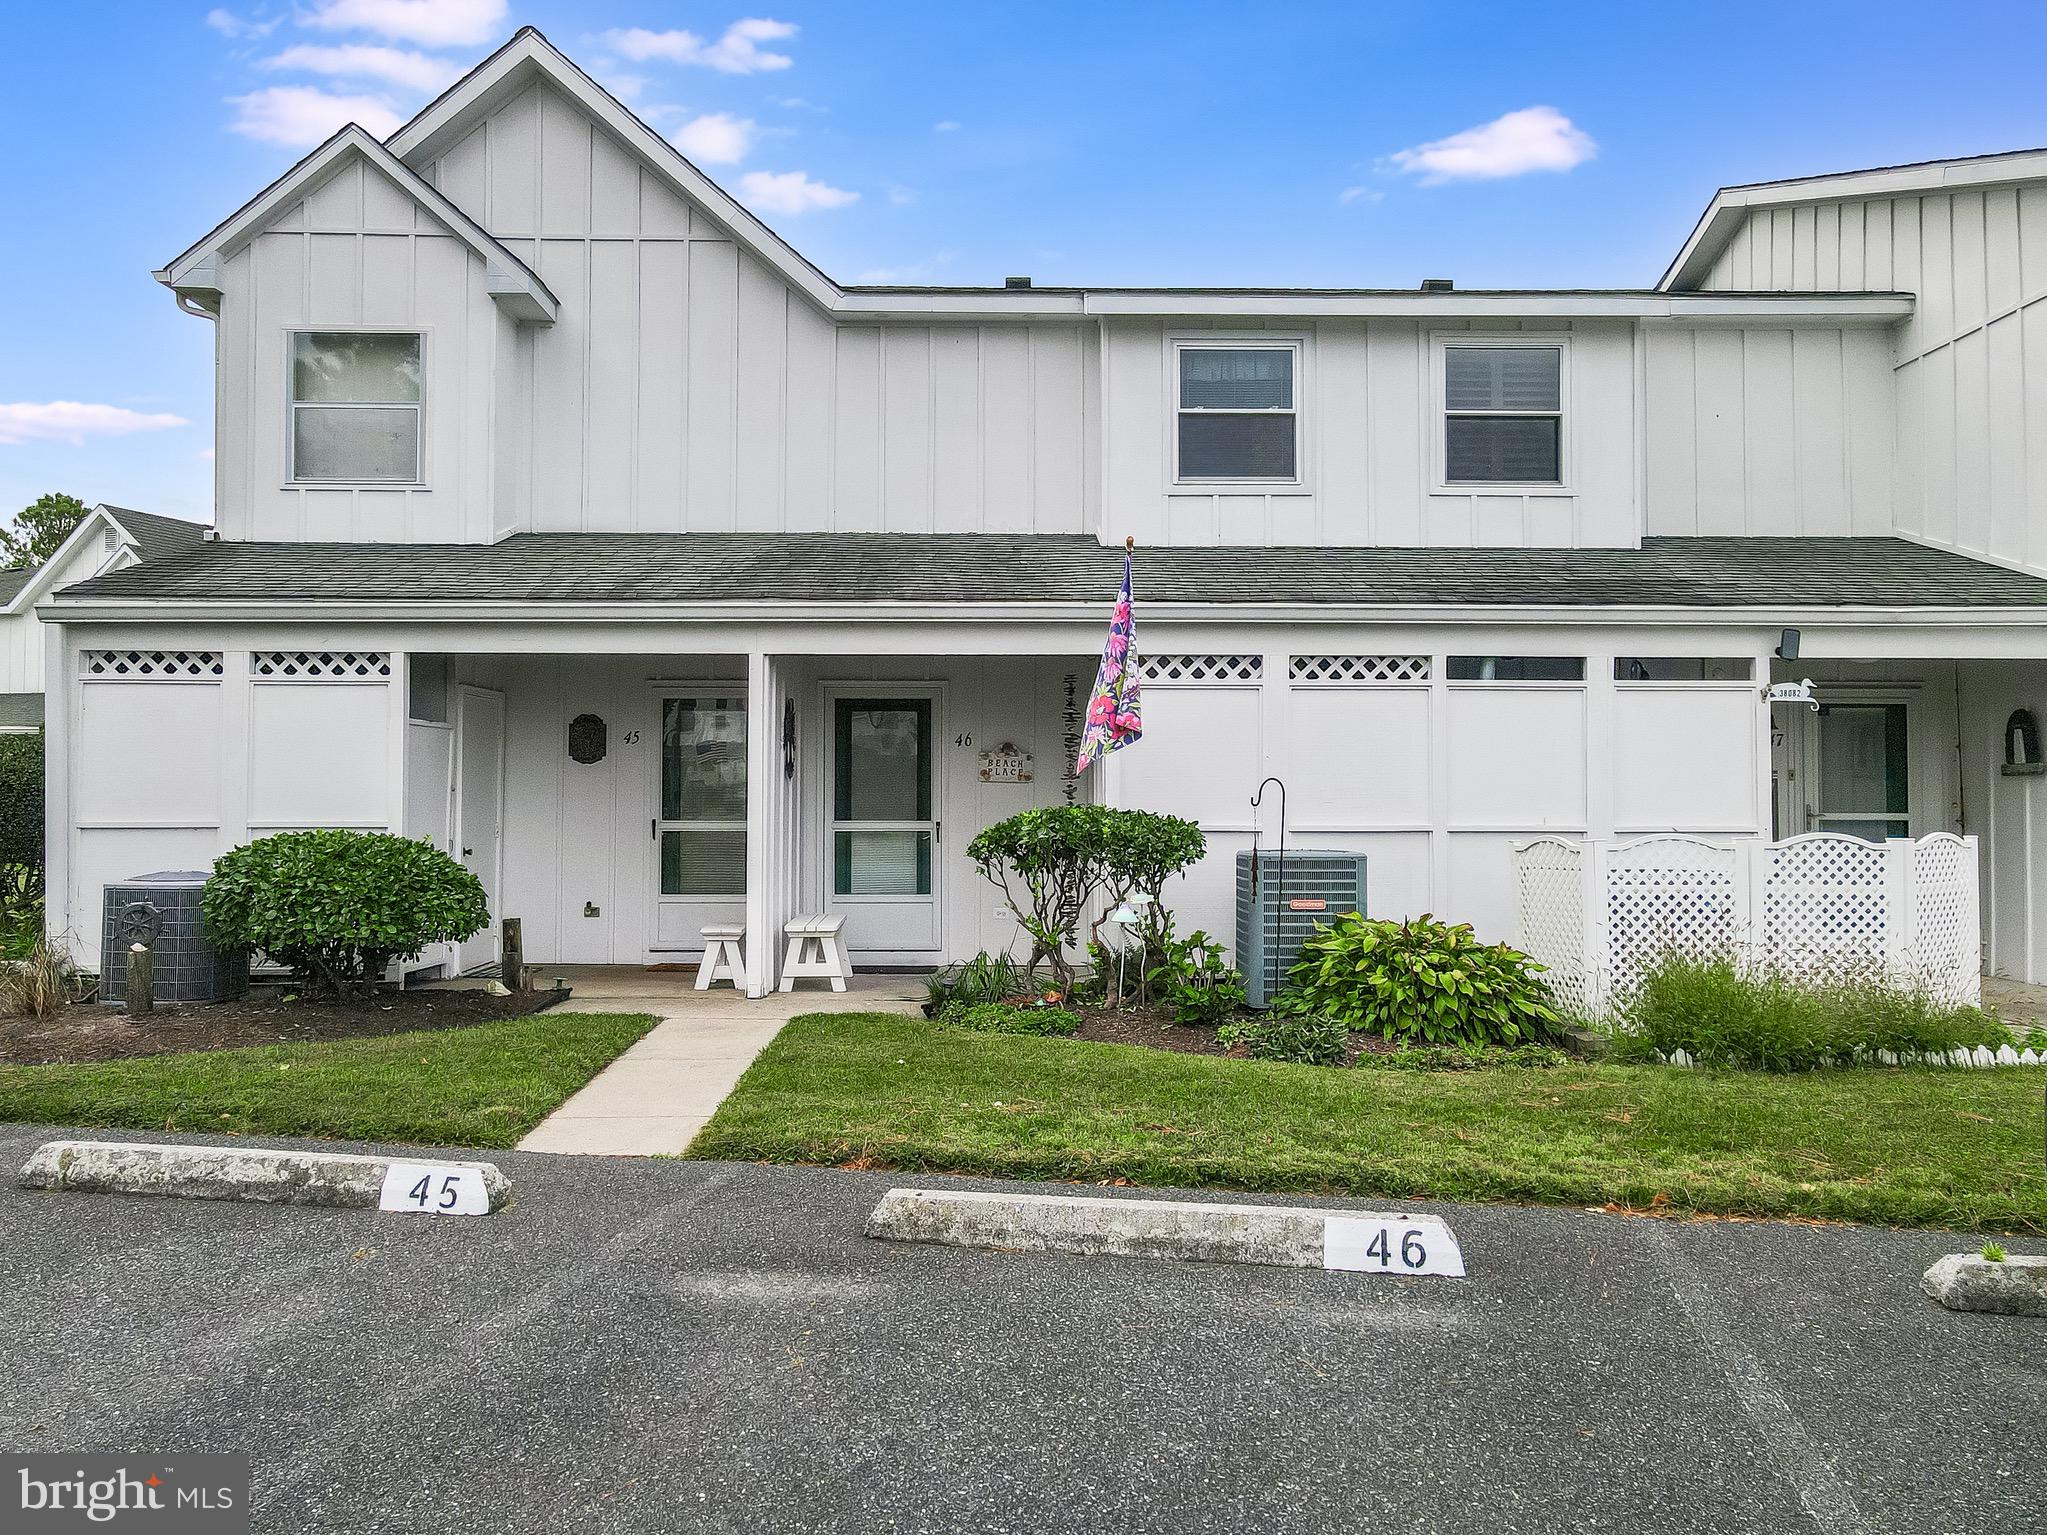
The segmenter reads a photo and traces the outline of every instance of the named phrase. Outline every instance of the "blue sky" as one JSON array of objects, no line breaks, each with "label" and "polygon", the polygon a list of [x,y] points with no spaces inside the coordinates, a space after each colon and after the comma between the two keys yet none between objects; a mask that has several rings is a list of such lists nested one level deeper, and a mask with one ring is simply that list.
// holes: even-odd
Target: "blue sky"
[{"label": "blue sky", "polygon": [[1707,20],[1644,4],[981,4],[674,3],[670,0],[248,0],[219,7],[173,0],[11,6],[0,128],[9,149],[0,184],[13,217],[0,245],[0,513],[52,490],[200,519],[211,516],[211,324],[182,315],[149,275],[349,116],[388,127],[522,24],[532,24],[630,100],[833,276],[843,280],[982,283],[1025,272],[1043,283],[1403,286],[1440,274],[1467,286],[1642,286],[1653,282],[1718,184],[2047,144],[2047,97],[2039,89],[2047,6],[1957,6],[1937,29],[1924,5],[1720,4]]}]

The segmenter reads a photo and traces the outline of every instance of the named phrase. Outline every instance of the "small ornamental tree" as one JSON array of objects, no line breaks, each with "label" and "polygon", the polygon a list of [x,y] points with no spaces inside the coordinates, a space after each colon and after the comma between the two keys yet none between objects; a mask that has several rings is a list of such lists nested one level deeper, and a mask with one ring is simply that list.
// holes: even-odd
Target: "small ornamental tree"
[{"label": "small ornamental tree", "polygon": [[1195,822],[1159,813],[1139,810],[1108,810],[1103,858],[1104,905],[1091,930],[1093,945],[1100,947],[1102,929],[1110,909],[1137,893],[1149,898],[1136,908],[1140,922],[1129,932],[1136,949],[1134,993],[1127,997],[1111,994],[1113,1001],[1158,1002],[1155,959],[1176,953],[1172,916],[1164,898],[1165,884],[1200,860],[1206,851],[1205,836]]},{"label": "small ornamental tree", "polygon": [[1042,960],[1050,964],[1058,992],[1069,995],[1075,974],[1064,950],[1077,941],[1079,924],[1090,901],[1103,883],[1111,812],[1097,805],[1069,805],[1022,812],[984,830],[970,842],[965,852],[987,880],[996,885],[1032,940],[1031,970]]},{"label": "small ornamental tree", "polygon": [[389,834],[343,830],[318,830],[278,834],[251,842],[218,858],[201,897],[208,939],[220,947],[259,950],[288,967],[309,986],[342,995],[374,996],[378,980],[392,960],[417,955],[429,943],[462,941],[484,928],[490,917],[482,884],[458,862],[427,843]]}]

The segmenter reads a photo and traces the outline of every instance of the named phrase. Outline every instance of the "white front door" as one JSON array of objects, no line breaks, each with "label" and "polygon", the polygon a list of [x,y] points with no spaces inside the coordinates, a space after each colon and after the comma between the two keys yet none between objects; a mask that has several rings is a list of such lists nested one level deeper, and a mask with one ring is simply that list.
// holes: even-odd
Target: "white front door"
[{"label": "white front door", "polygon": [[1911,836],[1908,705],[1901,702],[1858,702],[1824,705],[1815,717],[1817,766],[1811,829],[1844,833],[1873,840]]},{"label": "white front door", "polygon": [[831,693],[831,773],[826,883],[828,909],[846,917],[844,935],[848,948],[871,957],[925,958],[941,948],[939,853],[942,830],[938,800],[938,698],[936,688],[896,687]]},{"label": "white front door", "polygon": [[660,697],[660,772],[654,818],[657,881],[654,950],[669,955],[702,950],[702,927],[745,921],[747,846],[747,710],[744,689],[728,686]]},{"label": "white front door", "polygon": [[460,861],[484,885],[491,921],[458,949],[458,970],[465,972],[497,961],[501,887],[504,768],[505,699],[500,692],[465,686],[459,689],[456,739],[457,817],[456,834]]}]

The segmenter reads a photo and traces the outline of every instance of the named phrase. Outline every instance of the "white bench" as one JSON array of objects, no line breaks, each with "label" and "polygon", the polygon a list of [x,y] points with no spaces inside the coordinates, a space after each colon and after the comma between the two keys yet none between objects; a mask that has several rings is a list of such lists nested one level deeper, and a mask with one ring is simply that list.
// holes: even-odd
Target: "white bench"
[{"label": "white bench", "polygon": [[704,951],[697,972],[695,990],[709,990],[714,982],[721,978],[729,980],[735,989],[743,990],[745,985],[745,962],[743,949],[744,925],[722,925],[703,927]]},{"label": "white bench", "polygon": [[797,979],[807,977],[826,978],[834,992],[845,992],[851,969],[841,934],[845,919],[843,915],[820,915],[795,918],[784,925],[787,945],[779,988],[782,992],[793,992]]}]

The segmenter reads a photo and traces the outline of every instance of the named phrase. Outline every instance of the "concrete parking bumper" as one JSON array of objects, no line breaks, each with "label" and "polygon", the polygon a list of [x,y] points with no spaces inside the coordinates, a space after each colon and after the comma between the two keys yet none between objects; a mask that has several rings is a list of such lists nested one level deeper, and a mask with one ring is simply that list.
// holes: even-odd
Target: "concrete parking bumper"
[{"label": "concrete parking bumper", "polygon": [[472,1175],[481,1184],[488,1211],[500,1208],[510,1196],[511,1183],[494,1164],[416,1160],[397,1157],[239,1147],[53,1140],[38,1147],[21,1170],[18,1183],[25,1189],[128,1194],[337,1207],[376,1208],[382,1202],[386,1181],[394,1168]]}]

